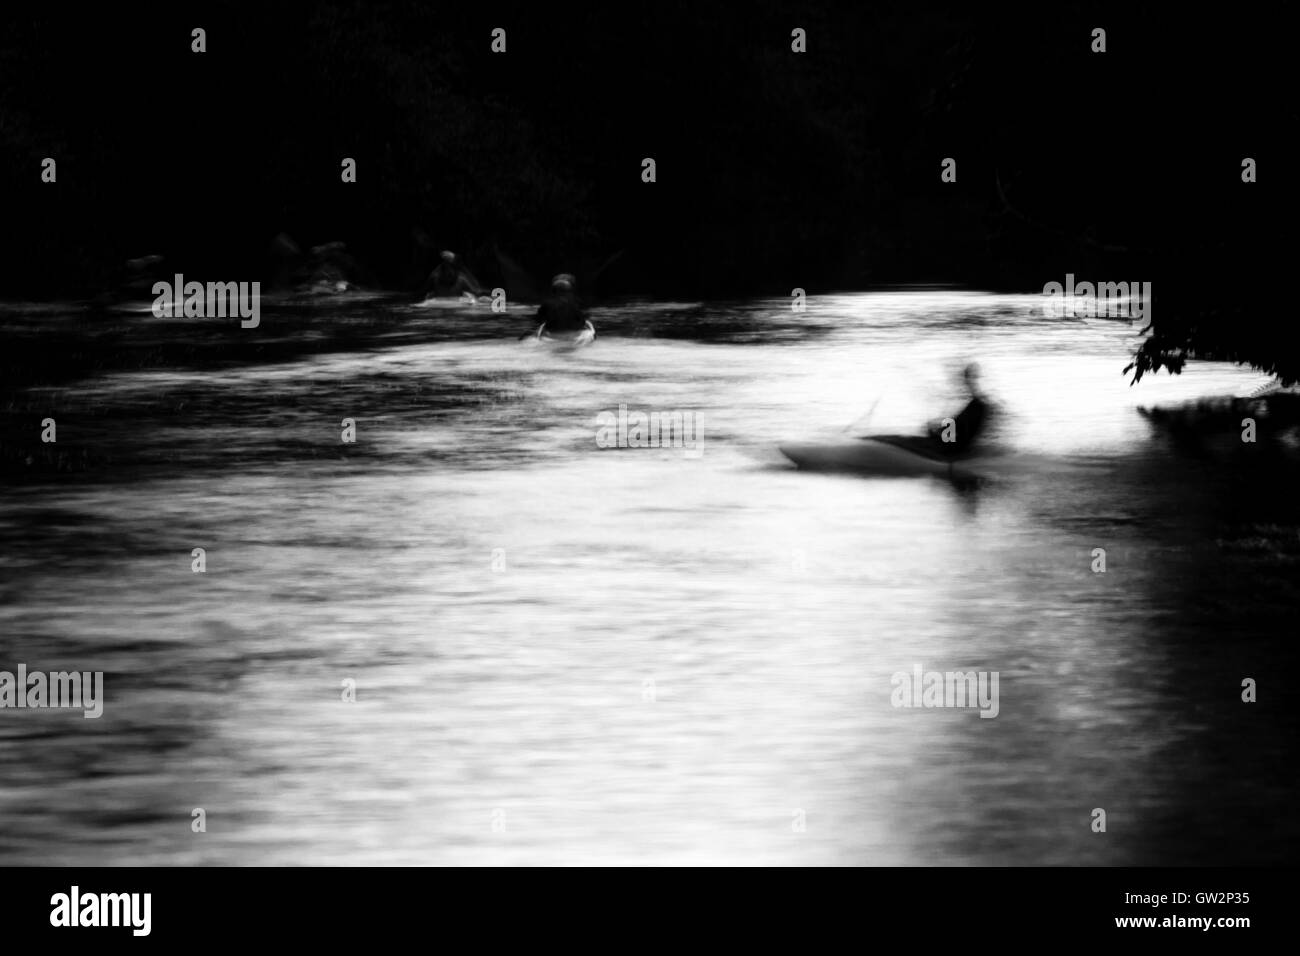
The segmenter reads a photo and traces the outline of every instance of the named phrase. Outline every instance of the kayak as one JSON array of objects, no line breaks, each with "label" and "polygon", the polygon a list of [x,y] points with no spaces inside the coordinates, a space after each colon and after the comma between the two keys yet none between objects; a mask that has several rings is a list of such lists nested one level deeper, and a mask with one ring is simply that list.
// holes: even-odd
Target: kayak
[{"label": "kayak", "polygon": [[880,476],[930,476],[957,479],[970,479],[978,476],[975,459],[952,460],[923,453],[924,439],[896,439],[891,436],[851,438],[815,443],[787,443],[779,446],[780,451],[802,470],[849,472]]},{"label": "kayak", "polygon": [[544,323],[533,335],[527,337],[524,342],[531,345],[543,345],[559,349],[574,349],[581,348],[591,343],[595,337],[595,330],[590,321],[586,321],[582,330],[572,333],[552,333],[547,331]]},{"label": "kayak", "polygon": [[441,297],[434,295],[413,304],[415,308],[462,308],[480,305],[491,305],[492,300],[489,296],[475,297],[469,293],[463,293],[458,297],[445,296]]}]

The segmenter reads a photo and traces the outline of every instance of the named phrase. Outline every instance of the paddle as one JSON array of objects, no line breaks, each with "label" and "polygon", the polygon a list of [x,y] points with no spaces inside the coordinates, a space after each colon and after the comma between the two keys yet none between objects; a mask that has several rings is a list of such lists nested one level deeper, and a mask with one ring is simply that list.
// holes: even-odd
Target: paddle
[{"label": "paddle", "polygon": [[882,396],[878,396],[871,406],[867,413],[852,422],[844,428],[845,432],[858,427],[870,419],[879,404]]}]

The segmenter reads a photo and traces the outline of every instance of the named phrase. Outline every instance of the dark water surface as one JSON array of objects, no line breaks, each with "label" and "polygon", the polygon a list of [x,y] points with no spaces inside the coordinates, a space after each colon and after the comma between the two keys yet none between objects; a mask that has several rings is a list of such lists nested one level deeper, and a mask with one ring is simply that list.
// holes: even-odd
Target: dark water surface
[{"label": "dark water surface", "polygon": [[[0,668],[104,670],[107,703],[98,721],[72,711],[0,710],[0,863],[350,863],[1121,864],[1290,862],[1295,852],[1294,713],[1239,702],[1243,676],[1273,688],[1290,681],[1298,540],[1290,489],[1270,472],[1177,457],[1157,440],[1134,406],[1248,391],[1265,379],[1243,369],[1205,364],[1131,388],[1122,374],[1137,325],[1044,318],[1038,298],[933,291],[824,296],[796,315],[786,302],[631,304],[596,311],[597,343],[566,355],[514,344],[527,319],[468,308],[417,309],[377,299],[264,312],[260,329],[29,307],[4,319],[25,360],[11,362],[5,435],[38,435],[42,417],[58,420],[58,453],[11,451],[0,515]],[[972,492],[930,479],[876,480],[795,472],[774,451],[777,441],[834,435],[871,407],[870,431],[910,431],[956,407],[952,368],[975,356],[1004,411],[999,440],[1025,455],[1025,469]],[[891,707],[891,674],[914,667],[1000,672],[1000,714]],[[619,408],[696,413],[704,450],[598,448],[596,415]],[[1090,832],[1094,807],[1107,809],[1107,833]],[[207,549],[207,573],[190,571],[194,547]],[[357,443],[340,442],[342,419],[356,420]],[[207,833],[191,833],[191,810],[206,810]],[[1107,550],[1107,573],[1092,573],[1092,549]]]}]

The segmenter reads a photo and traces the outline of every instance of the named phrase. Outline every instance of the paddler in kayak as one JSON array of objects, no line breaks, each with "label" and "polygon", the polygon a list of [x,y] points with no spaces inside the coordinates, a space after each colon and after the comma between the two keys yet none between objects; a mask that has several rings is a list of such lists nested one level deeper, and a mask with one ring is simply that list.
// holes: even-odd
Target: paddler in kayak
[{"label": "paddler in kayak", "polygon": [[894,436],[888,435],[864,436],[901,447],[932,458],[957,459],[972,456],[977,441],[986,430],[993,413],[994,405],[979,389],[979,367],[972,362],[962,369],[961,378],[965,390],[969,397],[967,403],[955,416],[934,421],[927,427],[927,436]]},{"label": "paddler in kayak", "polygon": [[424,296],[441,298],[458,297],[467,294],[476,298],[484,293],[476,279],[451,250],[445,250],[440,253],[440,262],[433,270],[426,281],[423,291]]},{"label": "paddler in kayak", "polygon": [[534,335],[538,339],[545,337],[579,338],[588,331],[593,338],[596,331],[578,302],[575,290],[576,282],[572,274],[562,273],[553,278],[549,295],[539,308],[536,317],[540,324]]},{"label": "paddler in kayak", "polygon": [[973,449],[976,441],[985,430],[992,414],[992,404],[979,390],[979,366],[973,363],[964,366],[961,375],[969,400],[962,410],[953,418],[931,423],[928,430],[929,438],[938,444],[943,455],[950,457],[959,457],[969,455]]}]

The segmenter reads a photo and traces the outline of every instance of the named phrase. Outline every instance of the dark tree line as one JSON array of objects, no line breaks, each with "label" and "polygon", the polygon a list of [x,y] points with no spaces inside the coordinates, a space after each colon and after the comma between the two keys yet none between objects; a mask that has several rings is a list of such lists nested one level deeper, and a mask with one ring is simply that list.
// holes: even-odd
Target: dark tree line
[{"label": "dark tree line", "polygon": [[[15,13],[0,34],[0,179],[6,216],[2,292],[9,296],[91,296],[119,279],[126,259],[157,253],[176,270],[224,278],[266,272],[272,237],[285,232],[305,247],[340,239],[384,287],[411,288],[441,247],[457,249],[490,282],[499,249],[540,277],[624,254],[602,274],[600,292],[709,297],[936,281],[1031,291],[1070,272],[1095,280],[1154,282],[1154,326],[1135,362],[1139,374],[1197,355],[1249,362],[1293,380],[1299,373],[1279,295],[1294,244],[1288,222],[1292,191],[1276,142],[1296,124],[1295,107],[1280,103],[1286,57],[1264,17],[1207,20],[1158,5],[1059,5],[993,12],[969,5],[804,3],[607,5],[578,12],[552,6],[329,0],[305,6],[234,4],[150,17],[97,7]],[[57,185],[39,182],[41,158],[58,160]],[[1241,183],[1243,157],[1259,161],[1259,183]],[[342,158],[357,159],[358,182],[340,182]],[[191,28],[207,30],[207,53],[191,53]],[[808,53],[791,52],[792,28],[806,29]],[[957,160],[957,182],[939,181],[944,157]],[[657,183],[641,182],[642,158],[656,159]],[[506,29],[506,53],[490,51],[492,28]],[[1106,28],[1107,52],[1091,51],[1093,28]]]}]

